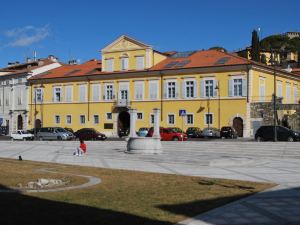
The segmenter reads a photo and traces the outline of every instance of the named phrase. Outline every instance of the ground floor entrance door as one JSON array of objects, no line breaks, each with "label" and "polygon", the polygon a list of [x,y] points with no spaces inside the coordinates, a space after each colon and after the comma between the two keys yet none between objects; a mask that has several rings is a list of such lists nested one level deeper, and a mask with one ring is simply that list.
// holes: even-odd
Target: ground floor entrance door
[{"label": "ground floor entrance door", "polygon": [[235,117],[233,120],[233,128],[236,130],[239,137],[243,137],[243,119],[239,117]]}]

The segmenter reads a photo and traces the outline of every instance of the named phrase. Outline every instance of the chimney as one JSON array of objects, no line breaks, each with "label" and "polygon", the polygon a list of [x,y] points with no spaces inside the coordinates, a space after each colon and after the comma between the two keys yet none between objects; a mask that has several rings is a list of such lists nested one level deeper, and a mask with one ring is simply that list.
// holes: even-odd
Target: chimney
[{"label": "chimney", "polygon": [[49,59],[54,62],[57,62],[58,59],[53,55],[49,55],[48,58]]},{"label": "chimney", "polygon": [[70,65],[77,65],[78,64],[77,60],[73,59],[74,60],[69,60],[68,63]]}]

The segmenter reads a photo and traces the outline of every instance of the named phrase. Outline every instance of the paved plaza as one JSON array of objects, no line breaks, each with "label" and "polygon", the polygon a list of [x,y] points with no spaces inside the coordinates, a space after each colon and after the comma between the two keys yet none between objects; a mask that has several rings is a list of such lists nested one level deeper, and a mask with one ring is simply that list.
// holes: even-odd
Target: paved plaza
[{"label": "paved plaza", "polygon": [[0,141],[0,157],[17,159],[20,154],[24,160],[28,160],[107,168],[122,169],[153,172],[219,178],[223,178],[252,181],[277,183],[278,185],[270,190],[245,198],[179,223],[187,225],[202,225],[206,224],[227,225],[242,224],[246,225],[300,224],[300,143],[271,143],[214,141],[206,142],[163,142],[163,153],[158,155],[129,154],[124,152],[126,148],[126,141],[87,142],[89,152],[83,157],[72,156],[79,142],[44,142]]}]

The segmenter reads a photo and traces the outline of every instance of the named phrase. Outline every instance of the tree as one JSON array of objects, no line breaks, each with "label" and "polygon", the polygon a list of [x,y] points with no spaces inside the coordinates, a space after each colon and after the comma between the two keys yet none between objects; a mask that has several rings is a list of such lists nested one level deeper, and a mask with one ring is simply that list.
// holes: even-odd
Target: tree
[{"label": "tree", "polygon": [[265,64],[267,64],[267,59],[265,54],[261,54],[261,62]]},{"label": "tree", "polygon": [[257,62],[260,62],[260,47],[259,38],[256,30],[253,30],[252,34],[251,49],[250,53],[251,59]]},{"label": "tree", "polygon": [[211,50],[216,50],[221,51],[226,53],[228,51],[224,48],[219,46],[215,46],[208,49]]}]

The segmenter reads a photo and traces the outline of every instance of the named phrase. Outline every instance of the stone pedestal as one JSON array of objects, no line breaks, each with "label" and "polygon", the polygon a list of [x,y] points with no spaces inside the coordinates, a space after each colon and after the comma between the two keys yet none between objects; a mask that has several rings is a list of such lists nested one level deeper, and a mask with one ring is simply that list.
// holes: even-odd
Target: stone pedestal
[{"label": "stone pedestal", "polygon": [[130,117],[130,132],[129,137],[137,137],[136,132],[136,116],[137,114],[136,109],[129,109]]}]

